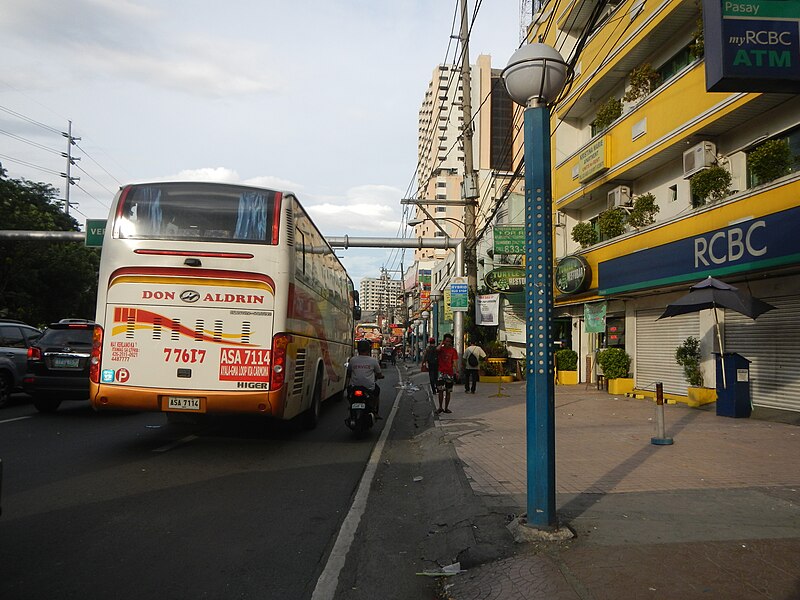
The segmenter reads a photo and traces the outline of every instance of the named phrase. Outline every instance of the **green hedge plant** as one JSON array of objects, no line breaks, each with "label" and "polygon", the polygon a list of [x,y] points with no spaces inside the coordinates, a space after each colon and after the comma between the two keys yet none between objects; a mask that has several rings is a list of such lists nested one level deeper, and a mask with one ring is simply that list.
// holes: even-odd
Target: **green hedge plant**
[{"label": "green hedge plant", "polygon": [[627,220],[627,211],[621,207],[615,207],[602,212],[599,216],[598,221],[598,227],[603,234],[609,238],[616,237],[625,233],[625,229]]},{"label": "green hedge plant", "polygon": [[731,187],[732,179],[731,174],[724,168],[718,165],[714,165],[698,172],[693,175],[690,180],[690,188],[693,198],[697,198],[699,202],[696,207],[701,205],[710,200],[715,201],[720,200],[728,196],[732,193]]},{"label": "green hedge plant", "polygon": [[607,128],[622,115],[622,104],[621,100],[610,96],[603,104],[601,104],[598,108],[594,124],[595,130],[599,132]]},{"label": "green hedge plant", "polygon": [[629,377],[631,358],[622,348],[607,348],[597,353],[597,361],[601,368],[606,379],[612,379],[625,378]]},{"label": "green hedge plant", "polygon": [[598,242],[599,238],[598,234],[592,223],[587,221],[576,223],[573,228],[571,234],[572,239],[582,247],[580,248],[586,248]]},{"label": "green hedge plant", "polygon": [[646,193],[635,198],[632,208],[627,217],[627,223],[631,226],[637,229],[655,223],[655,216],[660,210],[653,193]]},{"label": "green hedge plant", "polygon": [[577,371],[578,353],[571,349],[562,349],[555,352],[555,363],[557,371]]},{"label": "green hedge plant", "polygon": [[774,139],[766,141],[747,155],[747,162],[752,174],[753,178],[757,184],[767,183],[790,173],[793,159],[788,141],[784,139]]}]

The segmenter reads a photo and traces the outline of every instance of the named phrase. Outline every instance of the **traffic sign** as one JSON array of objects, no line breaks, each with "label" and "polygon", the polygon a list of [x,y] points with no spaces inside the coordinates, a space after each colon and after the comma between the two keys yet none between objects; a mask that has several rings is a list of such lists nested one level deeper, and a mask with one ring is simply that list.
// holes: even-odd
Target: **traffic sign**
[{"label": "traffic sign", "polygon": [[88,247],[102,247],[106,224],[107,223],[105,219],[87,219],[85,228],[86,232],[86,236],[85,245]]},{"label": "traffic sign", "polygon": [[468,287],[466,278],[460,277],[455,277],[450,285],[450,309],[455,312],[459,311],[466,312],[468,309],[468,304],[469,300],[468,295]]}]

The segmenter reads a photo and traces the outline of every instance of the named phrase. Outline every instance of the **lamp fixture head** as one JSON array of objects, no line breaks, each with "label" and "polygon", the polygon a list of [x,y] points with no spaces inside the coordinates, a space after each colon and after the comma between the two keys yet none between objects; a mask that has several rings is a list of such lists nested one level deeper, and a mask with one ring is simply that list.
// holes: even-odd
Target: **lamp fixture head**
[{"label": "lamp fixture head", "polygon": [[502,77],[508,92],[514,102],[523,106],[527,106],[539,103],[549,104],[555,101],[562,90],[566,79],[567,65],[558,51],[548,45],[540,43],[526,44],[513,53],[502,73]]}]

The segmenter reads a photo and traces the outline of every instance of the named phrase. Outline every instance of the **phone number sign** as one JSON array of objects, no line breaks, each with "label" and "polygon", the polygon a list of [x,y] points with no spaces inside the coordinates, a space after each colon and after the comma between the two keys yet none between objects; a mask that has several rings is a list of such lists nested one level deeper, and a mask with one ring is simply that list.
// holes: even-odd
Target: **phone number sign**
[{"label": "phone number sign", "polygon": [[524,226],[496,226],[494,229],[494,254],[524,254],[525,250],[525,231]]}]

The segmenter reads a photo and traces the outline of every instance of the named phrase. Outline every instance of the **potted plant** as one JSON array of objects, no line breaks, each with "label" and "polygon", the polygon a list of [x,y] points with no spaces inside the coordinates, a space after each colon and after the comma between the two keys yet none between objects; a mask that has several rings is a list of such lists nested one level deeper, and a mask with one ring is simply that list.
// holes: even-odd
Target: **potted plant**
[{"label": "potted plant", "polygon": [[610,97],[602,104],[598,108],[594,123],[595,131],[599,132],[607,128],[617,119],[622,115],[622,102],[618,98]]},{"label": "potted plant", "polygon": [[557,384],[564,385],[576,385],[578,381],[577,365],[578,361],[578,353],[571,349],[561,349],[554,354],[556,370],[556,377]]},{"label": "potted plant", "polygon": [[772,139],[764,142],[747,155],[747,161],[751,174],[753,185],[760,185],[774,180],[790,173],[793,159],[789,144],[786,139]]},{"label": "potted plant", "polygon": [[691,336],[686,338],[682,344],[676,348],[675,357],[676,361],[683,369],[685,377],[689,385],[687,389],[688,401],[689,406],[695,407],[716,401],[716,390],[703,387],[703,375],[700,366],[701,360],[700,341],[696,338]]},{"label": "potted plant", "polygon": [[661,82],[661,75],[654,69],[650,63],[645,63],[635,68],[629,73],[629,88],[622,99],[627,102],[634,102],[646,96],[656,89]]},{"label": "potted plant", "polygon": [[638,196],[634,199],[633,207],[627,217],[627,223],[631,226],[637,229],[655,223],[655,216],[660,210],[653,193],[647,193]]},{"label": "potted plant", "polygon": [[629,378],[631,358],[622,348],[607,348],[597,353],[597,361],[608,383],[608,390],[610,394],[622,394],[633,391],[634,383],[633,378]]},{"label": "potted plant", "polygon": [[509,353],[505,345],[497,340],[486,343],[483,348],[486,354],[486,358],[481,361],[481,368],[482,372],[481,381],[486,382],[509,382],[513,381],[513,376],[509,374],[507,363]]},{"label": "potted plant", "polygon": [[[690,180],[690,189],[693,198],[693,207],[697,207],[705,203],[709,199],[713,201],[723,199],[732,193],[731,187],[732,179],[731,174],[725,169],[718,165],[714,165],[703,170],[693,175]],[[694,203],[697,198],[697,204]]]},{"label": "potted plant", "polygon": [[600,232],[608,238],[616,237],[625,233],[625,229],[627,220],[627,212],[622,207],[615,207],[602,212],[598,218],[598,225]]},{"label": "potted plant", "polygon": [[580,248],[586,248],[598,242],[599,238],[598,234],[592,223],[587,221],[576,223],[573,228],[571,234],[572,239],[582,247]]}]

